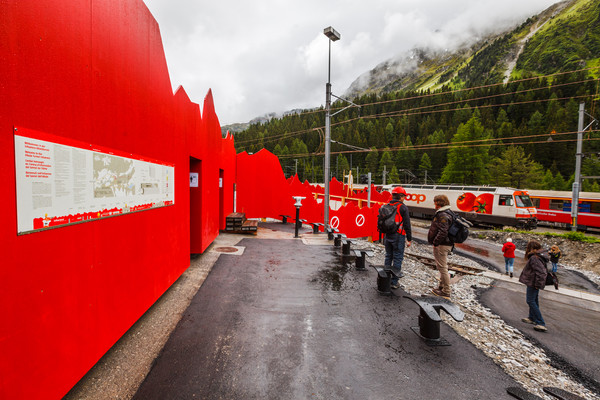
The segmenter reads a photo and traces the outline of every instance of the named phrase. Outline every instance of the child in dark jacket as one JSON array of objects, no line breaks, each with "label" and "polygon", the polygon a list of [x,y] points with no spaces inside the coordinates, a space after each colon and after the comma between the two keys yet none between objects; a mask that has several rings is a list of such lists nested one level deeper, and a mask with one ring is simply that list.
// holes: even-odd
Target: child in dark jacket
[{"label": "child in dark jacket", "polygon": [[561,255],[560,249],[557,245],[553,245],[550,250],[549,254],[550,258],[550,261],[552,265],[552,272],[555,273],[557,272],[558,261]]},{"label": "child in dark jacket", "polygon": [[533,240],[528,243],[525,254],[527,262],[518,280],[527,286],[526,295],[526,301],[529,307],[529,317],[521,319],[523,322],[533,324],[535,330],[543,332],[547,331],[543,317],[539,308],[539,290],[544,289],[546,280],[548,256],[543,252],[541,244]]}]

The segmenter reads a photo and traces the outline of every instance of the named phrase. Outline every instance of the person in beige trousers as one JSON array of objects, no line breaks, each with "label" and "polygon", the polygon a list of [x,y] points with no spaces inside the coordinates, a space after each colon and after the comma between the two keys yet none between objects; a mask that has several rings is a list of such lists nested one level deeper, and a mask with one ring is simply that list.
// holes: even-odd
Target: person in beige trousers
[{"label": "person in beige trousers", "polygon": [[449,298],[451,294],[450,281],[450,276],[448,271],[447,260],[448,255],[452,248],[453,244],[448,235],[448,230],[453,221],[453,216],[449,211],[450,207],[447,195],[438,195],[434,197],[434,201],[436,212],[430,227],[428,234],[428,242],[433,245],[433,253],[437,269],[440,273],[440,284],[438,288],[432,289],[432,293],[437,296]]}]

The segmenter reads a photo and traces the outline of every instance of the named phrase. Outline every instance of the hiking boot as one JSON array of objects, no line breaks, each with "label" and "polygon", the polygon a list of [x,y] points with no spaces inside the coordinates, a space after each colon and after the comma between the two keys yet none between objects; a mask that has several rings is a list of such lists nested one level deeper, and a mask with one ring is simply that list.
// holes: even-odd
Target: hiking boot
[{"label": "hiking boot", "polygon": [[514,273],[510,272],[510,278],[513,278],[513,274]]},{"label": "hiking boot", "polygon": [[439,297],[444,297],[442,298],[450,299],[450,295],[448,295],[444,294],[441,290],[437,289],[432,289],[431,292],[435,295]]},{"label": "hiking boot", "polygon": [[547,328],[545,326],[541,325],[535,325],[533,328],[534,330],[542,332],[546,332],[547,330]]},{"label": "hiking boot", "polygon": [[390,289],[396,289],[400,288],[400,286],[398,282],[394,283],[392,283],[390,287],[392,288]]},{"label": "hiking boot", "polygon": [[533,321],[528,318],[523,318],[521,321],[525,323],[532,324],[536,325],[535,324],[534,321]]}]

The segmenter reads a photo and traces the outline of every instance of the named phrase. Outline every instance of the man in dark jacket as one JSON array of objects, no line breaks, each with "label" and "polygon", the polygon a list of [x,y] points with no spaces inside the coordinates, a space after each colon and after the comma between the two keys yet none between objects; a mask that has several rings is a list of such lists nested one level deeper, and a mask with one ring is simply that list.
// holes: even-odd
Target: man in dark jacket
[{"label": "man in dark jacket", "polygon": [[449,298],[451,293],[450,284],[450,277],[448,272],[447,257],[452,248],[453,244],[448,237],[448,230],[453,221],[453,217],[449,210],[450,209],[449,200],[446,195],[438,195],[434,197],[434,203],[436,211],[428,233],[428,243],[433,244],[433,253],[437,269],[440,273],[440,283],[438,288],[432,289],[432,293],[438,296]]},{"label": "man in dark jacket", "polygon": [[398,211],[396,214],[396,222],[400,224],[397,232],[390,234],[386,234],[384,241],[386,252],[384,265],[391,268],[393,273],[391,281],[391,289],[398,289],[400,286],[398,280],[404,275],[401,271],[404,254],[405,246],[410,247],[412,239],[411,232],[411,225],[408,207],[403,202],[406,196],[406,191],[401,187],[395,187],[392,191],[392,199],[389,204],[397,207]]}]

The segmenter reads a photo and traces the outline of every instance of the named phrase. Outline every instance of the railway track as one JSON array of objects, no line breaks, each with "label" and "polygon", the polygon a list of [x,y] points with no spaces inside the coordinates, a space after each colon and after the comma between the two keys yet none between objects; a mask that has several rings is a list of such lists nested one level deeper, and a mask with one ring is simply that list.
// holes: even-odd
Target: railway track
[{"label": "railway track", "polygon": [[[448,262],[448,269],[456,272],[461,274],[470,275],[482,275],[486,270],[485,268],[469,266],[456,263],[452,262]],[[430,266],[435,269],[436,268],[435,259],[431,257],[419,255],[413,253],[405,252],[405,255],[416,259],[422,263]]]}]

